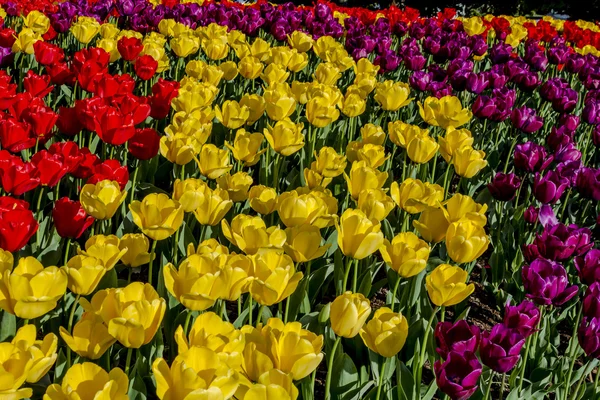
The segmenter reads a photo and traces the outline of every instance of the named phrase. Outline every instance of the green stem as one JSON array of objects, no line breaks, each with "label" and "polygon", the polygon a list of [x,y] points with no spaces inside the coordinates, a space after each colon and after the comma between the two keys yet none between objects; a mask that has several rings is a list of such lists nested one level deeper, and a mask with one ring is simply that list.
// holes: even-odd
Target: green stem
[{"label": "green stem", "polygon": [[383,385],[383,375],[384,377],[386,367],[387,359],[385,359],[381,367],[380,373],[379,380],[378,388],[377,389],[376,400],[379,400],[380,398],[381,392]]},{"label": "green stem", "polygon": [[352,263],[353,258],[348,257],[346,261],[345,273],[344,274],[342,289],[342,293],[346,291],[347,284]]},{"label": "green stem", "polygon": [[71,239],[67,238],[66,241],[66,247],[65,251],[64,260],[63,264],[66,265],[69,259],[70,250],[71,244]]},{"label": "green stem", "polygon": [[249,297],[249,303],[248,307],[249,313],[248,312],[249,321],[249,325],[253,326],[253,315],[252,317],[253,301],[251,294]]},{"label": "green stem", "polygon": [[353,277],[352,285],[352,289],[353,293],[356,293],[357,289],[358,278],[359,260],[354,260]]},{"label": "green stem", "polygon": [[192,315],[192,311],[190,310],[188,310],[188,311],[184,325],[184,335],[187,335],[188,330],[190,322],[191,322]]},{"label": "green stem", "polygon": [[139,169],[140,169],[139,162],[138,162],[135,169],[132,182],[131,183],[131,187],[130,202],[131,204],[134,200],[136,185],[138,173]]},{"label": "green stem", "polygon": [[391,303],[390,310],[391,308],[392,312],[394,311],[394,307],[397,293],[401,279],[400,275],[398,275],[396,282],[393,289]]},{"label": "green stem", "polygon": [[257,319],[257,325],[262,323],[262,316],[265,306],[266,305],[261,305],[259,308]]},{"label": "green stem", "polygon": [[155,256],[155,252],[157,243],[156,239],[155,241],[154,239],[151,247],[151,251],[149,265],[148,279],[148,283],[151,285],[152,284],[153,270],[153,264]]},{"label": "green stem", "polygon": [[565,395],[564,399],[567,400],[573,371],[575,362],[576,362],[577,346],[575,339],[577,336],[577,329],[580,323],[582,312],[582,303],[578,307],[578,311],[575,324],[572,333],[571,341],[570,341],[568,349],[571,360],[570,367],[568,371],[567,378],[566,382]]},{"label": "green stem", "polygon": [[500,387],[499,400],[503,400],[504,388],[506,377],[506,373],[503,373]]},{"label": "green stem", "polygon": [[[73,322],[75,311],[77,309],[79,298],[80,300],[80,296],[79,293],[76,297],[71,309],[68,322],[68,331],[71,335],[72,331]],[[67,348],[67,368],[68,370],[71,366],[71,349],[68,345]]]},{"label": "green stem", "polygon": [[529,336],[526,341],[525,348],[525,352],[521,368],[519,381],[518,392],[519,393],[521,392],[524,380],[525,370],[526,372],[526,366],[528,359],[529,352],[531,343],[531,336]]},{"label": "green stem", "polygon": [[337,338],[332,348],[331,354],[329,358],[328,369],[326,378],[325,393],[325,399],[327,400],[331,399],[331,395],[330,391],[332,374],[335,355],[338,346],[341,340],[341,337],[337,337]]},{"label": "green stem", "polygon": [[512,154],[517,143],[518,139],[518,137],[516,137],[513,141],[506,160],[503,172],[506,174],[508,169],[509,163],[512,158]]},{"label": "green stem", "polygon": [[128,347],[126,359],[125,369],[124,371],[127,376],[129,376],[130,365],[131,363],[131,358],[133,349]]},{"label": "green stem", "polygon": [[492,382],[493,384],[494,371],[491,371],[490,377],[487,385],[485,393],[484,400],[487,400],[489,397],[491,390]]},{"label": "green stem", "polygon": [[426,355],[427,345],[428,340],[430,331],[435,317],[440,307],[436,306],[433,310],[429,320],[426,328],[422,345],[419,356],[418,362],[416,365],[417,368],[415,376],[415,380],[418,389],[416,393],[420,393],[420,388],[425,355]]}]

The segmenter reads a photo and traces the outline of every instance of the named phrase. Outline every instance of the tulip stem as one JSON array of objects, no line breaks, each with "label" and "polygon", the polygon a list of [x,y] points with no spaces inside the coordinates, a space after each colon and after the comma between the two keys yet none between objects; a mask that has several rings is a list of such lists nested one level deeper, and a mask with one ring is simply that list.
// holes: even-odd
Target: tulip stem
[{"label": "tulip stem", "polygon": [[136,167],[134,172],[133,179],[131,182],[131,186],[130,203],[132,203],[134,201],[136,185],[138,173],[139,169],[140,169],[139,162],[136,162]]},{"label": "tulip stem", "polygon": [[151,286],[152,285],[153,267],[153,263],[154,261],[156,248],[157,242],[158,241],[154,240],[153,241],[151,248],[150,258],[149,265],[148,278],[148,282]]},{"label": "tulip stem", "polygon": [[417,393],[420,393],[420,388],[422,376],[422,371],[424,364],[427,347],[428,340],[430,331],[435,317],[440,307],[436,306],[433,310],[427,325],[424,336],[420,351],[418,362],[416,366],[417,367],[416,374],[415,382],[418,388]]},{"label": "tulip stem", "polygon": [[252,316],[253,300],[251,295],[249,295],[248,306],[248,311],[249,325],[253,326],[251,325],[253,325],[252,319],[253,320]]},{"label": "tulip stem", "polygon": [[395,302],[397,293],[401,279],[401,277],[402,276],[398,275],[396,282],[393,289],[391,303],[390,309],[391,309],[393,313],[394,310]]},{"label": "tulip stem", "polygon": [[568,395],[571,384],[571,379],[576,359],[577,349],[576,339],[577,335],[577,329],[579,326],[582,314],[583,305],[582,307],[581,303],[578,307],[578,311],[571,338],[567,349],[569,356],[571,359],[570,367],[567,374],[566,386],[565,391],[565,395],[564,400],[568,399]]},{"label": "tulip stem", "polygon": [[506,160],[503,172],[506,174],[508,169],[509,163],[512,158],[512,154],[516,145],[518,140],[518,135],[513,141]]},{"label": "tulip stem", "polygon": [[358,260],[354,260],[353,276],[352,289],[353,293],[356,293],[357,289],[358,274],[359,264],[360,261]]},{"label": "tulip stem", "polygon": [[342,292],[343,294],[346,290],[348,280],[351,267],[352,263],[352,258],[348,257],[346,261],[345,271],[343,281],[341,293]]},{"label": "tulip stem", "polygon": [[518,393],[520,393],[522,389],[524,378],[525,373],[526,369],[526,365],[528,360],[529,351],[531,346],[531,336],[529,336],[526,341],[525,349],[525,353],[523,358],[523,362],[521,367],[519,383],[518,389]]},{"label": "tulip stem", "polygon": [[66,247],[65,251],[64,260],[63,264],[66,265],[69,259],[69,256],[71,244],[71,239],[67,238],[66,241]]},{"label": "tulip stem", "polygon": [[187,335],[188,330],[190,322],[191,322],[192,312],[193,311],[189,310],[188,311],[184,325],[184,334]]},{"label": "tulip stem", "polygon": [[385,373],[387,361],[387,358],[385,358],[383,363],[381,367],[379,378],[378,388],[377,389],[376,400],[379,400],[380,398],[383,385],[383,377]]},{"label": "tulip stem", "polygon": [[506,377],[506,373],[503,373],[500,387],[499,400],[503,400],[504,388]]},{"label": "tulip stem", "polygon": [[266,305],[261,305],[259,308],[257,319],[257,325],[261,323],[262,321],[262,316],[265,306]]},{"label": "tulip stem", "polygon": [[130,368],[132,353],[133,349],[128,347],[126,359],[125,369],[124,371],[127,376],[129,376],[129,372]]},{"label": "tulip stem", "polygon": [[495,374],[493,370],[489,371],[491,372],[489,380],[487,384],[487,385],[484,397],[483,399],[486,400],[488,399],[491,391],[491,387],[493,382],[494,374]]},{"label": "tulip stem", "polygon": [[341,340],[341,337],[337,337],[336,341],[334,343],[332,348],[330,358],[329,356],[328,369],[326,378],[325,393],[325,399],[328,400],[332,397],[330,391],[332,374],[335,355],[337,348]]},{"label": "tulip stem", "polygon": [[[72,330],[73,322],[75,311],[77,308],[80,297],[80,294],[77,294],[74,301],[71,309],[70,312],[68,323],[68,333],[72,335]],[[71,366],[71,349],[68,345],[67,348],[67,368],[68,370]]]}]

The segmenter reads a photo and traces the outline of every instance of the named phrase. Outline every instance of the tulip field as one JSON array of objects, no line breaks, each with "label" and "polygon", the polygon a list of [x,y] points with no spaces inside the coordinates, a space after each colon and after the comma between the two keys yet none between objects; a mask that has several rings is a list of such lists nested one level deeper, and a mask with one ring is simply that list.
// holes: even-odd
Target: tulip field
[{"label": "tulip field", "polygon": [[503,15],[465,16],[450,8],[429,17],[412,8],[346,8],[321,0],[307,6],[203,0],[0,0],[0,400],[36,399],[53,400],[237,400],[600,399],[600,25],[593,22]]}]

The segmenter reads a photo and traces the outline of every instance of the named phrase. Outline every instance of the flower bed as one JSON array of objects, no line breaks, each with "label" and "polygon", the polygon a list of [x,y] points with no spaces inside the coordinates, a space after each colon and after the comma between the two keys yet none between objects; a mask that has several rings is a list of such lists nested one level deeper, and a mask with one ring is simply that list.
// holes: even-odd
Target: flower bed
[{"label": "flower bed", "polygon": [[2,1],[0,39],[0,219],[1,397],[59,399],[339,399],[524,398],[591,399],[598,395],[600,344],[600,251],[597,247],[600,127],[600,28],[591,22],[500,16],[458,17],[451,8],[427,19],[413,9],[391,8],[377,12],[319,2],[314,7],[220,2],[156,4],[140,0],[94,2]]}]

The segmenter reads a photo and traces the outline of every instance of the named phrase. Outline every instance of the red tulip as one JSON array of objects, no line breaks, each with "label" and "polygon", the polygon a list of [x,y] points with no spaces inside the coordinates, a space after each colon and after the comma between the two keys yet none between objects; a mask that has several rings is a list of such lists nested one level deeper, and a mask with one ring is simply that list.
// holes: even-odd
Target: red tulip
[{"label": "red tulip", "polygon": [[73,66],[76,73],[79,73],[82,69],[85,63],[89,61],[96,63],[103,68],[107,68],[110,61],[110,54],[101,48],[93,47],[83,49],[77,52],[73,55]]},{"label": "red tulip", "polygon": [[171,100],[178,95],[179,86],[179,82],[165,80],[161,78],[152,86],[151,107],[151,116],[155,119],[163,119],[169,114],[171,107]]},{"label": "red tulip", "polygon": [[136,96],[132,94],[127,94],[120,99],[117,105],[116,101],[112,101],[113,105],[118,106],[121,112],[125,115],[130,115],[133,120],[133,124],[136,125],[141,123],[145,121],[150,114],[151,110],[151,106],[147,104],[145,98]]},{"label": "red tulip", "polygon": [[20,151],[34,147],[38,139],[34,136],[29,124],[23,122],[19,122],[13,118],[9,118],[0,121],[0,143],[2,148],[6,149],[12,153],[20,152]]},{"label": "red tulip", "polygon": [[142,160],[147,160],[153,158],[158,153],[159,147],[160,137],[154,129],[150,128],[143,129],[137,129],[135,134],[128,142],[128,151],[136,158]]},{"label": "red tulip", "polygon": [[142,41],[138,38],[134,37],[128,37],[122,36],[117,43],[117,48],[123,59],[127,61],[134,61],[144,48]]},{"label": "red tulip", "polygon": [[54,86],[50,85],[51,79],[49,75],[38,75],[30,69],[26,74],[26,75],[23,79],[23,86],[25,90],[35,97],[44,97],[53,90]]},{"label": "red tulip", "polygon": [[74,85],[76,79],[76,75],[73,71],[66,63],[62,62],[57,62],[59,63],[48,65],[46,67],[46,71],[51,78],[52,83],[59,85],[65,84],[70,86]]},{"label": "red tulip", "polygon": [[50,41],[54,39],[57,35],[57,33],[55,29],[54,29],[52,25],[49,25],[48,29],[42,36],[42,38],[46,41]]},{"label": "red tulip", "polygon": [[8,110],[11,116],[20,121],[23,121],[23,115],[31,108],[40,106],[44,108],[45,104],[42,98],[34,97],[30,94],[32,93],[25,92],[21,93],[17,93],[13,98]]},{"label": "red tulip", "polygon": [[11,83],[12,77],[5,72],[4,70],[0,70],[0,110],[7,110],[10,106],[14,100],[14,96],[16,95],[17,85]]},{"label": "red tulip", "polygon": [[34,106],[27,109],[23,114],[23,120],[27,122],[31,125],[33,133],[37,136],[44,142],[48,140],[52,136],[51,133],[58,118],[58,116],[50,107],[44,106]]},{"label": "red tulip", "polygon": [[76,178],[82,179],[86,179],[93,175],[97,165],[101,163],[100,159],[94,154],[86,147],[79,149],[79,153],[81,157],[81,161],[75,170],[70,173]]},{"label": "red tulip", "polygon": [[85,129],[92,131],[95,130],[95,123],[97,116],[103,114],[108,107],[105,100],[99,97],[90,98],[81,100],[76,100],[75,104],[75,108],[77,115],[78,119]]},{"label": "red tulip", "polygon": [[73,136],[79,133],[83,128],[83,126],[79,120],[77,112],[75,108],[63,107],[62,105],[59,109],[57,123],[58,130],[63,134],[69,136]]},{"label": "red tulip", "polygon": [[33,213],[28,209],[29,203],[5,196],[0,199],[0,248],[10,252],[18,251],[26,245],[30,238],[34,235],[38,228],[38,223],[34,218]]},{"label": "red tulip", "polygon": [[118,182],[120,186],[121,190],[123,190],[129,180],[129,174],[128,170],[126,166],[122,166],[118,160],[113,159],[109,159],[97,165],[92,176],[86,182],[90,184],[95,184],[103,180],[109,180]]},{"label": "red tulip", "polygon": [[35,167],[30,163],[24,163],[21,158],[10,154],[5,149],[0,152],[0,181],[2,184],[2,188],[7,192],[18,196],[36,188],[39,184],[39,178],[35,177]]},{"label": "red tulip", "polygon": [[0,47],[3,47],[8,48],[12,47],[15,41],[17,36],[15,31],[13,29],[9,28],[3,28],[5,29],[0,29]]},{"label": "red tulip", "polygon": [[52,187],[56,186],[60,180],[69,170],[69,166],[64,161],[62,155],[58,154],[52,154],[45,150],[42,150],[33,155],[31,160],[32,164],[36,167],[39,178],[42,185]]},{"label": "red tulip", "polygon": [[143,55],[136,60],[134,67],[136,73],[139,78],[145,81],[150,80],[155,74],[158,67],[158,62],[154,58],[149,55]]},{"label": "red tulip", "polygon": [[117,75],[105,74],[97,81],[95,93],[98,97],[107,98],[112,98],[116,96],[120,96],[132,93],[135,87],[135,80],[128,74]]},{"label": "red tulip", "polygon": [[101,64],[92,60],[91,60],[84,63],[79,70],[77,74],[77,80],[82,88],[87,91],[94,93],[97,87],[97,83],[107,72],[107,68]]},{"label": "red tulip", "polygon": [[68,197],[64,197],[55,202],[52,212],[52,216],[57,233],[64,238],[79,239],[86,229],[90,227],[95,220],[92,216],[88,216],[82,207],[79,201],[71,201]]},{"label": "red tulip", "polygon": [[63,161],[68,168],[68,174],[76,170],[83,159],[83,155],[80,151],[79,147],[76,142],[70,141],[66,142],[61,142],[53,143],[47,151],[51,154],[55,154],[60,155],[63,159]]},{"label": "red tulip", "polygon": [[64,61],[64,50],[58,46],[41,40],[34,43],[34,51],[35,57],[38,63],[42,65],[48,66],[54,64]]},{"label": "red tulip", "polygon": [[113,107],[108,107],[105,109],[101,110],[99,115],[96,115],[94,122],[94,129],[102,141],[114,145],[121,145],[128,141],[135,133],[135,129],[133,119],[130,115],[125,115],[119,110]]}]

